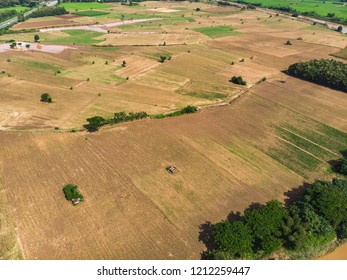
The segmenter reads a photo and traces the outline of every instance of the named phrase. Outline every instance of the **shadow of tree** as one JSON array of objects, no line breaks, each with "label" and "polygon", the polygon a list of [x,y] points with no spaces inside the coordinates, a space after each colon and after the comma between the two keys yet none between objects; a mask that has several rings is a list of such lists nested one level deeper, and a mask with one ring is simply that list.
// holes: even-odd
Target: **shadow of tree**
[{"label": "shadow of tree", "polygon": [[308,188],[313,185],[306,182],[303,182],[303,184],[297,187],[287,191],[284,194],[286,197],[284,201],[284,205],[287,207],[294,202],[302,198],[307,188]]},{"label": "shadow of tree", "polygon": [[199,235],[198,240],[204,243],[206,247],[206,251],[203,251],[201,254],[201,259],[206,259],[206,256],[207,252],[215,250],[217,247],[216,243],[214,241],[213,236],[214,226],[210,221],[206,221],[205,223],[199,225]]}]

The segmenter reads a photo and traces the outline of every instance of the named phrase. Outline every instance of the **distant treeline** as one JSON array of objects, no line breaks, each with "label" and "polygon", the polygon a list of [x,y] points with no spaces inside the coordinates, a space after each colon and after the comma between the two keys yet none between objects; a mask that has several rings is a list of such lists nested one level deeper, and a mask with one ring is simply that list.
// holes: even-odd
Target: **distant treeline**
[{"label": "distant treeline", "polygon": [[14,6],[18,5],[32,7],[36,6],[37,3],[35,1],[25,0],[0,0],[0,8],[14,7]]},{"label": "distant treeline", "polygon": [[347,64],[345,63],[334,60],[322,59],[319,60],[315,59],[305,62],[300,62],[290,65],[287,71],[288,74],[302,79],[306,80],[335,89],[343,91],[347,93]]},{"label": "distant treeline", "polygon": [[347,180],[341,179],[334,179],[330,181],[317,181],[311,186],[304,188],[303,196],[285,208],[278,200],[272,200],[264,205],[254,204],[245,210],[243,215],[236,213],[229,215],[230,219],[218,223],[212,226],[212,234],[210,242],[214,243],[214,249],[210,249],[206,254],[207,259],[256,259],[271,258],[279,252],[277,258],[282,255],[282,258],[303,259],[313,258],[320,254],[336,240],[345,240],[347,236]]},{"label": "distant treeline", "polygon": [[[325,20],[331,21],[339,23],[347,24],[347,18],[341,18],[335,17],[335,13],[327,13],[326,17],[319,14],[314,11],[308,11],[302,12],[292,8],[290,6],[286,6],[282,7],[270,5],[262,5],[262,3],[252,3],[252,1],[242,0],[238,0],[234,2],[245,4],[249,4],[255,7],[259,7],[263,6],[264,8],[267,8],[284,12],[291,13],[293,17],[297,17],[299,15],[308,16],[320,19]],[[345,0],[343,1],[340,2],[346,2]]]},{"label": "distant treeline", "polygon": [[59,7],[60,6],[56,7],[44,7],[35,11],[30,14],[30,17],[36,18],[39,17],[52,16],[66,14],[68,13],[64,7]]},{"label": "distant treeline", "polygon": [[17,15],[17,12],[14,10],[6,10],[2,12],[0,12],[0,22],[4,21]]}]

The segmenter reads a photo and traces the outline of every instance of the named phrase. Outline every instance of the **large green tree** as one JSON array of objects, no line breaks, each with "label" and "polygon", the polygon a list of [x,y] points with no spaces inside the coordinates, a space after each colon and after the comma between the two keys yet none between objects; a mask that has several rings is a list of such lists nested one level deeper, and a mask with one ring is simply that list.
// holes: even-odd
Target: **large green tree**
[{"label": "large green tree", "polygon": [[283,240],[282,239],[280,230],[282,226],[284,219],[288,217],[288,213],[286,208],[277,200],[273,200],[257,209],[253,209],[249,208],[245,210],[244,215],[244,219],[247,225],[250,229],[252,234],[255,238],[255,251],[263,250],[265,254],[270,254],[274,252],[279,249],[282,245]]},{"label": "large green tree", "polygon": [[253,238],[248,227],[241,221],[238,221],[230,223],[229,221],[223,221],[216,224],[214,234],[214,240],[218,246],[219,250],[224,252],[228,255],[233,258],[239,258],[246,259],[251,257],[253,252],[252,250],[253,244]]}]

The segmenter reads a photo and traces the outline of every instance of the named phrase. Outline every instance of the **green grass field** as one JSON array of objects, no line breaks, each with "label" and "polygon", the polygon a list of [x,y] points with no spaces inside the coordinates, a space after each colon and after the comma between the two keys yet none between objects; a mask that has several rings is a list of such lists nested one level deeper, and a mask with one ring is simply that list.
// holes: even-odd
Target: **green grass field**
[{"label": "green grass field", "polygon": [[11,10],[16,10],[18,12],[22,12],[30,9],[28,7],[16,6],[14,7],[0,8],[0,13],[4,11]]},{"label": "green grass field", "polygon": [[65,30],[61,32],[66,33],[71,36],[66,37],[50,39],[47,39],[46,42],[58,44],[70,44],[83,45],[87,45],[96,44],[102,41],[102,40],[93,39],[99,36],[103,35],[103,33],[96,32],[92,31],[80,30]]},{"label": "green grass field", "polygon": [[111,13],[99,11],[94,10],[90,10],[88,11],[84,11],[76,12],[72,13],[78,15],[82,16],[86,16],[93,17],[107,15]]},{"label": "green grass field", "polygon": [[216,38],[230,36],[238,35],[239,33],[235,31],[234,32],[234,28],[226,26],[216,26],[214,27],[207,27],[197,28],[193,29],[193,30],[204,34],[212,38]]},{"label": "green grass field", "polygon": [[66,10],[71,11],[83,10],[94,9],[98,9],[111,8],[114,6],[107,4],[95,2],[83,2],[81,3],[61,3],[60,6],[65,7]]},{"label": "green grass field", "polygon": [[279,0],[275,1],[271,0],[244,0],[244,2],[254,4],[260,4],[264,7],[289,7],[298,11],[299,12],[307,12],[314,11],[319,15],[325,17],[329,13],[333,13],[336,17],[341,19],[346,20],[347,16],[347,6],[343,6],[343,2],[336,1],[330,0]]}]

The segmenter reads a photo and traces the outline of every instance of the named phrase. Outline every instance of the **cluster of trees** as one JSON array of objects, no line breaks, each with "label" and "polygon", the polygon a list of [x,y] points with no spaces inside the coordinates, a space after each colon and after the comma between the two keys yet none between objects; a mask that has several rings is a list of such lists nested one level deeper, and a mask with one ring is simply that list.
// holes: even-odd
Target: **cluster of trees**
[{"label": "cluster of trees", "polygon": [[235,84],[242,85],[246,85],[246,81],[243,80],[242,76],[234,76],[230,79],[230,83],[231,82]]},{"label": "cluster of trees", "polygon": [[329,87],[346,92],[347,92],[347,64],[345,63],[334,60],[322,59],[319,60],[316,59],[305,62],[301,62],[295,63],[289,66],[287,73],[293,76]]},{"label": "cluster of trees", "polygon": [[70,184],[65,185],[65,187],[63,189],[64,194],[66,198],[68,201],[72,201],[72,199],[80,199],[80,201],[82,201],[84,200],[84,196],[79,191],[77,186],[69,183]]},{"label": "cluster of trees", "polygon": [[110,118],[106,119],[100,116],[95,116],[87,119],[88,124],[84,126],[89,132],[93,132],[98,130],[101,127],[108,124],[117,124],[123,122],[133,121],[139,119],[147,118],[148,116],[147,112],[142,111],[140,112],[134,112],[136,113],[131,112],[127,114],[128,113],[122,112],[115,112],[113,118]]},{"label": "cluster of trees", "polygon": [[36,18],[39,17],[52,16],[66,14],[68,13],[64,7],[56,6],[52,7],[44,7],[35,11],[30,14],[30,17]]},{"label": "cluster of trees", "polygon": [[8,19],[16,16],[17,14],[18,13],[14,10],[6,10],[2,12],[0,12],[0,22],[4,21]]},{"label": "cluster of trees", "polygon": [[304,256],[308,256],[310,251],[318,247],[323,247],[329,244],[337,238],[342,239],[347,238],[347,180],[337,179],[330,181],[317,181],[311,186],[306,189],[302,197],[287,207],[284,207],[278,200],[273,200],[263,205],[251,206],[244,211],[244,215],[239,217],[238,221],[223,221],[214,225],[214,229],[212,237],[217,249],[207,252],[206,256],[210,259],[258,259],[267,257],[276,252],[285,249],[288,254],[300,253]]},{"label": "cluster of trees", "polygon": [[14,7],[14,6],[18,5],[25,6],[29,6],[31,7],[36,5],[36,3],[35,1],[27,0],[1,0],[0,3],[0,8]]}]

